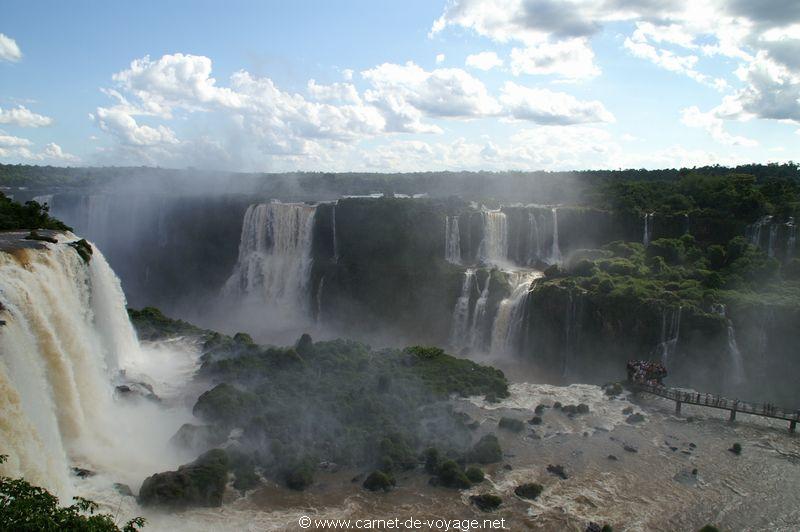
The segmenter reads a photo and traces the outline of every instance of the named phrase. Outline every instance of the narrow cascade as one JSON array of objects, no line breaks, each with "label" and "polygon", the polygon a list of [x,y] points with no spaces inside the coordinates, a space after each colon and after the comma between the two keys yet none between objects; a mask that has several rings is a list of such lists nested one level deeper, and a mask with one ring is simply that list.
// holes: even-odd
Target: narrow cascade
[{"label": "narrow cascade", "polygon": [[[173,454],[164,449],[169,435],[157,433],[163,426],[158,407],[151,404],[135,407],[114,401],[114,381],[137,374],[147,364],[127,315],[125,301],[119,282],[96,246],[88,266],[66,242],[78,239],[70,233],[57,236],[60,244],[46,244],[43,249],[18,249],[0,253],[0,317],[5,323],[0,329],[0,450],[9,456],[8,462],[0,467],[0,474],[23,477],[67,500],[75,493],[68,469],[75,464],[101,471],[121,482],[136,484],[144,473],[172,463]],[[173,420],[169,428],[171,434],[183,421]]]},{"label": "narrow cascade", "polygon": [[550,260],[550,264],[561,264],[562,258],[559,242],[558,221],[558,209],[554,207],[551,211],[553,220],[552,221],[553,232],[552,239],[552,244]]},{"label": "narrow cascade", "polygon": [[734,326],[732,321],[727,315],[725,304],[716,304],[713,309],[726,320],[727,326],[727,341],[729,364],[729,379],[731,384],[737,385],[742,384],[745,380],[743,365],[743,359],[736,340],[736,336]]},{"label": "narrow cascade", "polygon": [[569,373],[572,368],[572,354],[577,348],[578,338],[580,330],[580,322],[578,318],[578,308],[581,298],[576,296],[569,290],[565,310],[564,331],[565,337],[564,350],[564,354],[562,358],[562,378],[569,379]]},{"label": "narrow cascade", "polygon": [[529,211],[528,215],[529,219],[529,233],[527,265],[533,265],[537,260],[541,259],[542,254],[541,243],[542,239],[540,231],[540,226],[537,220],[535,213]]},{"label": "narrow cascade", "polygon": [[462,261],[461,256],[459,222],[459,216],[446,216],[445,221],[445,259],[449,262],[455,264],[461,264]]},{"label": "narrow cascade", "polygon": [[333,259],[335,263],[339,263],[339,256],[337,235],[336,228],[336,204],[332,205],[331,217],[332,233],[333,255]]},{"label": "narrow cascade", "polygon": [[474,269],[467,269],[464,274],[464,280],[459,298],[458,298],[455,306],[453,312],[450,336],[450,345],[457,351],[468,347],[471,338],[470,331],[470,301],[472,293],[475,288],[476,278]]},{"label": "narrow cascade", "polygon": [[256,302],[262,302],[306,314],[309,301],[308,287],[312,261],[311,247],[314,219],[316,207],[304,204],[272,202],[274,203],[251,205],[246,211],[243,222],[238,261],[232,274],[223,288],[223,294],[235,297],[243,297]]},{"label": "narrow cascade", "polygon": [[768,248],[767,251],[769,257],[771,258],[775,256],[775,245],[776,245],[779,226],[776,224],[771,224],[769,230]]},{"label": "narrow cascade", "polygon": [[514,272],[509,275],[509,281],[513,287],[510,295],[501,301],[492,327],[491,346],[490,353],[500,355],[511,355],[518,343],[524,320],[525,305],[533,282],[542,275],[538,272]]},{"label": "narrow cascade", "polygon": [[487,211],[485,210],[481,212],[483,228],[483,236],[479,248],[479,258],[482,263],[494,265],[503,263],[507,260],[508,244],[508,240],[507,236],[508,232],[506,214],[499,210],[493,211]]},{"label": "narrow cascade", "polygon": [[760,248],[761,244],[762,228],[771,223],[772,216],[766,215],[747,227],[746,234],[746,238],[750,244]]},{"label": "narrow cascade", "polygon": [[684,214],[684,234],[690,234],[690,218],[688,214]]},{"label": "narrow cascade", "polygon": [[648,246],[651,241],[652,237],[652,222],[654,213],[646,213],[644,216],[643,242],[643,246]]},{"label": "narrow cascade", "polygon": [[473,349],[482,350],[485,346],[485,333],[487,314],[487,305],[491,276],[487,275],[486,280],[473,309],[469,338],[469,346]]},{"label": "narrow cascade", "polygon": [[788,234],[787,238],[786,251],[786,255],[785,260],[789,260],[794,257],[796,249],[796,237],[797,229],[794,218],[790,217],[786,225]]},{"label": "narrow cascade", "polygon": [[662,313],[662,321],[661,340],[658,345],[657,350],[660,355],[662,364],[666,367],[670,358],[674,355],[679,338],[682,307],[664,309]]},{"label": "narrow cascade", "polygon": [[322,317],[322,300],[324,285],[325,278],[323,276],[320,280],[317,290],[316,297],[316,321],[319,323]]}]

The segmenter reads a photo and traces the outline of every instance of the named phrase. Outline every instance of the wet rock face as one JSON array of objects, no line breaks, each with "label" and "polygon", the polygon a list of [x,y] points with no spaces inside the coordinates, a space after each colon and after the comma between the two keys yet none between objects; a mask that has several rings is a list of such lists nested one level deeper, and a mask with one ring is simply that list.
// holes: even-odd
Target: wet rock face
[{"label": "wet rock face", "polygon": [[142,506],[156,506],[177,509],[192,507],[216,507],[221,506],[229,471],[228,456],[223,450],[215,449],[202,455],[192,463],[179,467],[177,471],[170,471],[156,474],[146,478],[140,489],[138,500]]}]

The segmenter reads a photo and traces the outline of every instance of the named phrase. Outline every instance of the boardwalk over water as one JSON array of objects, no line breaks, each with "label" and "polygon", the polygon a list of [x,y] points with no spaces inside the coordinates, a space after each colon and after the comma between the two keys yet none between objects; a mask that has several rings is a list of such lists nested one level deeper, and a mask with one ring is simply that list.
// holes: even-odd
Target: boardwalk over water
[{"label": "boardwalk over water", "polygon": [[637,382],[629,383],[633,390],[641,391],[675,401],[676,405],[675,410],[677,415],[681,413],[681,407],[683,403],[726,410],[730,412],[729,420],[734,422],[737,413],[742,413],[789,421],[789,432],[795,432],[797,424],[800,419],[800,410],[791,411],[769,404],[750,403],[731,399],[716,395],[696,392],[689,392],[668,387]]}]

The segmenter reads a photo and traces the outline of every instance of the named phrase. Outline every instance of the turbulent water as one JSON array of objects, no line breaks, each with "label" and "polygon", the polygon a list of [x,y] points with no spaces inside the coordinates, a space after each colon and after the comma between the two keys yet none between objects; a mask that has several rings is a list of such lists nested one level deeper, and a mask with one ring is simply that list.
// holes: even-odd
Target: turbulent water
[{"label": "turbulent water", "polygon": [[[160,408],[149,402],[133,403],[114,400],[114,385],[134,375],[143,378],[143,370],[155,370],[158,376],[163,363],[146,360],[155,353],[141,350],[126,313],[125,302],[119,282],[96,247],[88,267],[72,247],[61,244],[42,244],[44,250],[21,246],[0,254],[0,301],[4,325],[0,326],[0,451],[10,456],[8,463],[0,467],[5,474],[20,475],[65,497],[77,491],[69,471],[73,465],[101,471],[100,479],[137,485],[144,474],[179,463],[179,456],[166,445],[168,438],[190,416],[184,408]],[[181,365],[171,352],[162,352],[166,366],[161,376],[174,385],[179,382],[177,373],[170,371]],[[74,234],[59,235],[59,241],[75,240]]]}]

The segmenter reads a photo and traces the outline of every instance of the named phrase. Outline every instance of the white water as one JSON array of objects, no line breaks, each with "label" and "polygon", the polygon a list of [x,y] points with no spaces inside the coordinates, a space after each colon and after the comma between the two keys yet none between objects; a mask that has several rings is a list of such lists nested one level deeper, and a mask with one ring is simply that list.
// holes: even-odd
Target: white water
[{"label": "white water", "polygon": [[278,309],[288,317],[304,317],[308,314],[309,298],[308,288],[312,262],[311,250],[314,219],[316,207],[303,204],[275,203],[251,205],[246,211],[242,227],[238,261],[232,274],[223,288],[223,293],[235,300],[244,300],[251,303],[262,304]]},{"label": "white water", "polygon": [[778,232],[779,226],[776,224],[771,224],[770,226],[767,252],[769,257],[775,257],[775,247],[777,239]]},{"label": "white water", "polygon": [[512,287],[510,295],[501,301],[492,327],[491,346],[490,350],[493,355],[506,355],[513,354],[513,349],[517,342],[523,326],[525,305],[533,283],[536,279],[542,276],[541,272],[520,272],[509,273],[509,281]]},{"label": "white water", "polygon": [[481,350],[485,347],[485,333],[487,314],[487,305],[491,275],[487,275],[484,285],[475,304],[472,314],[472,318],[469,337],[469,346],[474,349]]},{"label": "white water", "polygon": [[657,348],[660,355],[662,364],[666,367],[670,358],[674,355],[679,339],[682,307],[664,309],[662,313],[662,321],[661,340]]},{"label": "white water", "polygon": [[654,213],[646,213],[644,216],[643,242],[643,246],[648,246],[651,241],[652,235],[652,222]]},{"label": "white water", "polygon": [[787,240],[786,256],[785,260],[789,260],[794,257],[795,252],[796,248],[796,243],[797,229],[794,218],[792,216],[786,224],[788,233]]},{"label": "white water", "polygon": [[446,216],[445,221],[445,259],[449,262],[455,264],[461,264],[462,261],[461,256],[459,222],[459,216]]},{"label": "white water", "polygon": [[506,263],[508,250],[508,240],[507,236],[508,232],[506,214],[499,210],[493,211],[485,210],[481,212],[483,225],[483,236],[479,248],[478,256],[483,264],[497,265]]},{"label": "white water", "polygon": [[467,269],[464,274],[464,279],[461,292],[456,302],[453,313],[450,336],[450,345],[458,351],[468,346],[470,339],[470,301],[472,293],[475,288],[475,269]]},{"label": "white water", "polygon": [[552,213],[552,225],[553,229],[551,254],[549,264],[560,264],[562,260],[562,256],[559,243],[558,220],[558,209],[554,207],[551,211]]},{"label": "white water", "polygon": [[[99,472],[96,482],[103,483],[111,490],[111,482],[127,483],[136,489],[145,475],[175,466],[185,459],[168,447],[168,439],[182,423],[191,419],[189,412],[181,408],[163,408],[147,401],[119,401],[114,398],[114,383],[123,373],[138,374],[145,370],[152,371],[155,382],[169,381],[177,385],[180,378],[188,379],[193,372],[197,358],[187,364],[177,362],[173,352],[162,349],[163,363],[147,358],[160,355],[153,351],[142,352],[127,316],[125,302],[118,280],[96,247],[88,267],[73,248],[61,244],[43,244],[45,249],[22,249],[0,253],[0,302],[5,309],[0,312],[6,324],[0,328],[0,449],[10,460],[0,468],[3,474],[23,477],[52,491],[63,498],[80,492],[68,471],[74,465]],[[68,233],[59,237],[60,242],[77,239]]]},{"label": "white water", "polygon": [[53,196],[51,193],[46,195],[41,195],[33,197],[32,200],[35,201],[41,205],[47,204],[50,208],[51,213],[54,205],[53,200]]},{"label": "white water", "polygon": [[766,215],[747,227],[746,237],[750,244],[761,248],[761,242],[762,228],[770,224],[772,220],[772,216]]},{"label": "white water", "polygon": [[529,211],[528,215],[529,219],[529,230],[528,253],[527,264],[532,265],[542,257],[542,236],[540,230],[540,224],[539,224],[535,213]]},{"label": "white water", "polygon": [[728,368],[729,380],[731,384],[736,385],[743,383],[745,380],[743,359],[737,343],[735,329],[732,321],[727,315],[727,310],[725,304],[718,304],[713,306],[715,311],[726,320],[727,328]]}]

